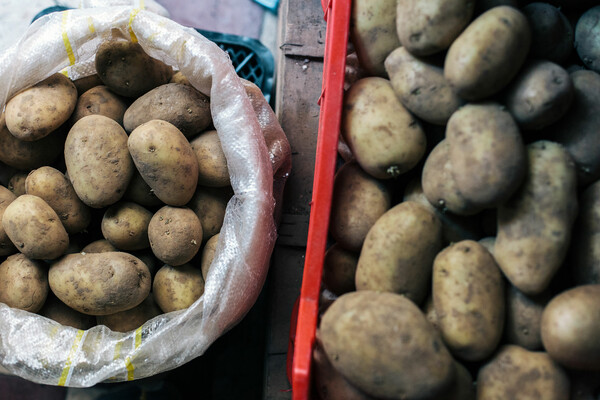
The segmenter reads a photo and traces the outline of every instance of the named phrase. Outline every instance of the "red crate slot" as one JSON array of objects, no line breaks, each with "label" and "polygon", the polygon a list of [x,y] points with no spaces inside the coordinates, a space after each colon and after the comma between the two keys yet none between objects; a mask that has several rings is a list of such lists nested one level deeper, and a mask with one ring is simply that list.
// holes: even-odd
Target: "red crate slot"
[{"label": "red crate slot", "polygon": [[293,348],[292,380],[293,400],[309,400],[311,385],[311,363],[317,322],[318,306],[322,272],[327,241],[339,134],[341,121],[346,60],[351,4],[351,0],[323,0],[324,14],[327,21],[324,67],[316,155],[315,168],[306,255],[301,289]]}]

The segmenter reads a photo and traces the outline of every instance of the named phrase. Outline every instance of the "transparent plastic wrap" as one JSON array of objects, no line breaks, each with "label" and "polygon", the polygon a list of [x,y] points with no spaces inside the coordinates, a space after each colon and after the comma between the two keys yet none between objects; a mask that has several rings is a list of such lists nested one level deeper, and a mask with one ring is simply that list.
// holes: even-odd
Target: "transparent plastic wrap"
[{"label": "transparent plastic wrap", "polygon": [[115,36],[138,42],[147,53],[183,72],[193,86],[210,97],[214,125],[219,135],[228,164],[234,195],[228,204],[216,255],[207,278],[203,296],[187,309],[161,315],[147,322],[137,330],[127,333],[113,332],[102,325],[85,331],[63,326],[46,318],[0,304],[0,365],[11,373],[39,383],[76,387],[87,387],[103,381],[123,381],[147,377],[175,368],[200,355],[220,336],[242,319],[255,302],[263,286],[276,236],[275,221],[291,161],[289,144],[271,109],[257,89],[238,78],[226,53],[191,28],[186,28],[164,17],[144,9],[120,6],[73,10],[47,15],[34,22],[20,41],[0,55],[0,110],[14,93],[60,71],[75,79],[93,74],[95,52],[102,41]]}]

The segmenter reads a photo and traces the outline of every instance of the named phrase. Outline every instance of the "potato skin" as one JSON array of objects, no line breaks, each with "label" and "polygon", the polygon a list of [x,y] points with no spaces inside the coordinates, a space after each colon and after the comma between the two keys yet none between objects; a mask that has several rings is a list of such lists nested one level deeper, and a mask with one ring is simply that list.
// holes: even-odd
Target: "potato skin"
[{"label": "potato skin", "polygon": [[598,25],[598,20],[600,17],[600,5],[587,10],[585,13],[583,13],[577,22],[575,29],[575,48],[579,57],[583,62],[586,67],[596,72],[600,73],[600,46],[597,41],[600,37],[600,28]]},{"label": "potato skin", "polygon": [[162,313],[162,312],[154,301],[153,294],[150,293],[143,302],[134,308],[113,314],[97,316],[96,319],[98,325],[105,325],[113,331],[120,332],[127,332],[139,328],[146,322]]},{"label": "potato skin", "polygon": [[430,55],[447,49],[469,23],[474,11],[474,1],[462,0],[399,0],[397,4],[396,19],[396,25],[399,39],[403,46],[411,53],[418,56]]},{"label": "potato skin", "polygon": [[148,231],[148,227],[153,214],[145,208],[135,203],[129,202],[120,202],[113,205],[106,210],[102,219],[101,226],[102,234],[112,245],[121,250],[141,250],[149,247]]},{"label": "potato skin", "polygon": [[329,232],[335,241],[344,248],[358,253],[369,230],[380,216],[384,214],[391,206],[391,193],[385,184],[364,172],[354,161],[343,165],[337,172],[334,179],[333,198],[332,202]]},{"label": "potato skin", "polygon": [[497,103],[481,103],[477,104],[469,104],[461,108],[451,116],[446,129],[446,139],[448,143],[448,155],[452,170],[452,174],[457,189],[466,201],[481,209],[493,207],[503,203],[512,195],[524,179],[527,165],[525,148],[517,125],[509,113]]},{"label": "potato skin", "polygon": [[443,212],[447,210],[456,215],[470,215],[478,213],[482,209],[466,199],[461,193],[452,174],[453,168],[450,161],[449,154],[449,144],[447,140],[443,138],[432,150],[427,157],[424,164],[422,172],[422,186],[423,192],[430,204]]},{"label": "potato skin", "polygon": [[20,253],[9,256],[4,262],[0,264],[0,301],[11,307],[16,308],[35,313],[41,309],[46,299],[49,290],[47,269],[41,262],[32,260]]},{"label": "potato skin", "polygon": [[225,215],[226,208],[229,201],[233,195],[233,191],[231,187],[217,188],[198,186],[194,195],[187,206],[193,210],[198,217],[201,223],[203,232],[203,242],[205,242],[215,235],[219,233],[222,227]]},{"label": "potato skin", "polygon": [[359,165],[368,173],[378,179],[389,179],[405,173],[414,167],[424,155],[426,148],[426,137],[418,122],[398,100],[389,80],[377,77],[367,77],[354,83],[345,95],[342,122],[342,133],[346,142],[351,149]]},{"label": "potato skin", "polygon": [[411,55],[404,46],[392,51],[384,63],[394,91],[404,106],[418,117],[427,122],[438,125],[445,125],[452,113],[462,105],[463,101],[458,96],[444,77],[442,68]]},{"label": "potato skin", "polygon": [[209,271],[215,255],[218,242],[220,234],[216,234],[207,240],[202,250],[201,261],[201,267],[202,277],[205,282],[208,276]]},{"label": "potato skin", "polygon": [[127,253],[119,252],[107,252],[105,253],[81,253],[67,255],[50,266],[48,278],[51,290],[60,300],[73,309],[88,315],[107,315],[130,309],[138,305],[147,297],[151,287],[151,278],[147,266],[139,259]]},{"label": "potato skin", "polygon": [[201,93],[192,86],[178,83],[169,83],[156,87],[134,101],[125,112],[123,121],[126,132],[131,132],[140,125],[151,120],[157,119],[169,122],[175,126],[188,138],[192,138],[207,128],[212,122],[209,97]]},{"label": "potato skin", "polygon": [[541,318],[544,309],[549,300],[549,293],[545,292],[540,295],[534,296],[527,296],[511,285],[507,285],[506,296],[506,312],[505,335],[505,343],[518,345],[528,350],[538,350],[542,348],[541,333]]},{"label": "potato skin", "polygon": [[578,215],[572,230],[573,238],[570,245],[568,260],[568,264],[576,285],[600,283],[600,181],[597,181],[585,189],[579,196],[580,203]]},{"label": "potato skin", "polygon": [[563,117],[571,105],[574,95],[574,91],[571,79],[567,71],[559,65],[548,61],[538,60],[524,67],[507,89],[506,106],[517,123],[524,129],[531,129],[536,130],[548,126]]},{"label": "potato skin", "polygon": [[6,256],[17,252],[16,248],[6,233],[6,232],[1,224],[2,217],[7,206],[17,198],[17,196],[5,187],[0,185],[0,256]]},{"label": "potato skin", "polygon": [[230,180],[229,171],[227,165],[227,160],[223,152],[218,134],[216,130],[211,130],[202,133],[192,140],[190,144],[198,161],[198,184],[203,186],[212,187],[225,187],[230,186]]},{"label": "potato skin", "polygon": [[24,194],[20,196],[8,205],[2,217],[2,225],[7,235],[21,253],[32,259],[54,259],[64,254],[69,244],[69,237],[56,212],[42,199],[36,196]]},{"label": "potato skin", "polygon": [[91,88],[82,94],[77,101],[76,107],[71,117],[71,123],[75,123],[86,115],[103,115],[112,119],[123,126],[123,117],[127,108],[126,102],[120,97],[109,90],[107,86],[101,85]]},{"label": "potato skin", "polygon": [[350,34],[362,67],[367,71],[369,75],[385,76],[384,61],[388,54],[401,45],[397,34],[396,25],[396,0],[385,0],[381,1],[367,0],[354,0],[352,5],[351,12]]},{"label": "potato skin", "polygon": [[455,366],[454,361],[435,330],[415,304],[405,297],[394,293],[366,291],[358,291],[342,295],[327,309],[321,320],[320,330],[322,342],[326,353],[333,366],[352,384],[369,395],[376,397],[416,399],[433,398],[451,385],[455,377]]},{"label": "potato skin", "polygon": [[432,292],[437,321],[443,339],[451,352],[461,359],[469,361],[479,361],[488,357],[496,348],[501,338],[504,325],[504,284],[501,273],[491,254],[478,242],[466,240],[451,245],[437,255],[433,264],[433,277]]},{"label": "potato skin", "polygon": [[198,161],[191,146],[183,134],[173,125],[165,121],[153,120],[138,126],[129,136],[127,146],[137,169],[146,183],[151,187],[155,195],[166,204],[173,206],[183,206],[190,201],[195,191],[198,181]]},{"label": "potato skin", "polygon": [[434,257],[442,246],[442,228],[441,223],[434,213],[419,203],[409,201],[398,204],[382,215],[368,232],[358,260],[355,281],[357,290],[365,290],[386,291],[401,294],[418,304],[424,300],[428,291]]},{"label": "potato skin", "polygon": [[202,242],[202,226],[196,214],[190,209],[186,207],[180,207],[164,206],[153,215],[148,226],[148,237],[150,242],[150,246],[155,256],[162,261],[172,266],[178,266],[188,263],[196,254],[199,250]]},{"label": "potato skin", "polygon": [[458,37],[451,45],[445,58],[444,71],[444,76],[455,88],[459,96],[467,100],[473,101],[482,99],[498,92],[505,87],[516,74],[525,60],[530,47],[531,36],[527,21],[524,15],[516,9],[508,6],[500,6],[491,9],[477,17]]},{"label": "potato skin", "polygon": [[32,141],[25,141],[15,138],[6,127],[4,117],[4,113],[0,118],[0,160],[7,165],[20,170],[31,170],[52,163],[62,152],[66,133],[62,128],[50,133],[40,140]]},{"label": "potato skin", "polygon": [[571,228],[577,213],[578,204],[576,192],[576,180],[574,164],[566,151],[557,143],[546,141],[538,141],[527,146],[529,163],[527,179],[510,200],[497,209],[498,230],[494,253],[494,257],[505,275],[519,290],[528,295],[540,294],[546,288],[565,258],[571,235]]},{"label": "potato skin", "polygon": [[600,371],[600,344],[598,340],[600,329],[600,311],[597,306],[600,301],[600,283],[575,287],[559,294],[550,301],[543,312],[541,322],[541,334],[544,347],[552,359],[569,368],[580,370]]},{"label": "potato skin", "polygon": [[37,196],[43,199],[58,215],[67,233],[71,234],[80,232],[86,228],[90,223],[91,217],[90,209],[79,199],[72,185],[67,177],[62,173],[56,169],[48,166],[44,166],[29,173],[25,182],[25,189],[27,194]]},{"label": "potato skin", "polygon": [[165,205],[162,201],[156,197],[151,187],[145,182],[137,169],[136,169],[133,174],[124,196],[124,199],[128,200],[143,206],[150,207],[161,205]]},{"label": "potato skin", "polygon": [[100,239],[92,242],[83,247],[81,250],[82,253],[95,253],[114,252],[118,252],[119,250],[111,244],[108,240],[104,239]]},{"label": "potato skin", "polygon": [[574,33],[571,24],[561,10],[553,5],[546,3],[537,2],[528,4],[521,9],[527,19],[532,33],[530,56],[534,58],[540,58],[561,64],[566,61],[573,50]]},{"label": "potato skin", "polygon": [[101,115],[91,115],[83,118],[73,125],[67,137],[65,144],[65,161],[69,178],[78,197],[87,205],[93,208],[102,208],[115,203],[122,198],[133,174],[134,166],[126,146],[128,138],[122,127],[112,119]]},{"label": "potato skin", "polygon": [[513,399],[533,399],[556,400],[569,400],[569,378],[564,370],[557,364],[544,352],[533,352],[514,345],[506,345],[501,348],[491,360],[480,369],[477,379],[477,400]]},{"label": "potato skin", "polygon": [[356,290],[355,279],[359,255],[344,249],[336,243],[326,250],[323,267],[322,280],[325,287],[337,296]]},{"label": "potato skin", "polygon": [[159,269],[154,278],[153,287],[153,292],[156,302],[163,312],[170,312],[187,308],[200,298],[204,292],[204,279],[203,281],[201,270],[189,264],[186,264],[176,267],[165,265]]},{"label": "potato skin", "polygon": [[104,84],[117,94],[127,97],[138,97],[156,87],[168,83],[173,73],[171,67],[147,55],[138,43],[120,40],[112,40],[101,43],[96,52],[95,65],[98,75]]},{"label": "potato skin", "polygon": [[16,197],[26,194],[25,185],[26,179],[28,174],[24,172],[17,172],[10,178],[8,182],[7,187]]},{"label": "potato skin", "polygon": [[600,151],[600,140],[597,133],[600,128],[600,74],[587,70],[580,70],[570,74],[574,89],[574,99],[566,115],[554,124],[548,127],[547,135],[549,139],[563,144],[577,165],[577,173],[579,186],[585,186],[600,178],[600,158],[596,156]]},{"label": "potato skin", "polygon": [[50,290],[43,306],[39,311],[38,314],[55,321],[65,326],[69,326],[81,330],[86,330],[96,325],[96,317],[81,313],[69,307],[61,301],[50,291]]},{"label": "potato skin", "polygon": [[43,138],[58,128],[68,120],[75,107],[77,100],[77,90],[72,82],[64,75],[57,73],[33,86],[18,93],[6,103],[5,115],[7,128],[16,138],[26,141],[34,141]]}]

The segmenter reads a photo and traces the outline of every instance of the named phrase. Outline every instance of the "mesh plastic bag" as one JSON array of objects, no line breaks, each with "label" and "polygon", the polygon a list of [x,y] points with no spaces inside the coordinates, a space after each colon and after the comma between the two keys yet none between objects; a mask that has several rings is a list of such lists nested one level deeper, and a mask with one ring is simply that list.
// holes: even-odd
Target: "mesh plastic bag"
[{"label": "mesh plastic bag", "polygon": [[47,15],[34,22],[20,41],[0,55],[0,111],[14,93],[60,71],[75,79],[93,74],[95,52],[101,42],[116,35],[138,42],[148,54],[182,71],[194,87],[211,97],[211,113],[228,163],[234,195],[228,205],[215,258],[206,281],[204,295],[187,309],[161,315],[149,321],[135,331],[124,333],[113,332],[102,325],[83,331],[61,325],[49,319],[0,304],[0,365],[15,375],[44,384],[84,387],[108,380],[121,381],[143,378],[177,367],[202,354],[215,340],[239,321],[253,305],[264,283],[276,235],[274,213],[291,165],[289,144],[265,98],[256,98],[256,89],[238,78],[226,53],[196,32],[150,11],[129,6],[115,6],[73,10]]}]

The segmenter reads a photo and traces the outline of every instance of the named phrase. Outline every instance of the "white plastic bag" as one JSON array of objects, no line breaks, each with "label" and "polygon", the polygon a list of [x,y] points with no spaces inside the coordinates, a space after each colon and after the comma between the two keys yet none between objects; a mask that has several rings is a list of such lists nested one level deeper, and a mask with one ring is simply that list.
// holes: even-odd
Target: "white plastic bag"
[{"label": "white plastic bag", "polygon": [[127,333],[112,332],[102,325],[83,331],[61,325],[49,319],[0,304],[0,365],[12,373],[29,380],[45,384],[84,387],[108,380],[122,381],[147,377],[176,367],[202,354],[215,340],[239,321],[253,305],[263,285],[275,239],[273,179],[275,173],[281,188],[289,170],[289,145],[278,124],[278,154],[269,153],[264,139],[265,118],[257,117],[226,53],[192,29],[184,27],[166,18],[146,10],[120,6],[100,8],[71,10],[45,16],[33,23],[23,39],[0,56],[0,111],[13,93],[36,83],[61,70],[73,79],[94,73],[94,55],[101,42],[116,33],[139,43],[148,54],[178,68],[197,89],[211,97],[211,111],[228,163],[234,195],[228,205],[215,258],[206,282],[204,295],[188,309],[161,315],[149,321],[135,331]]}]

